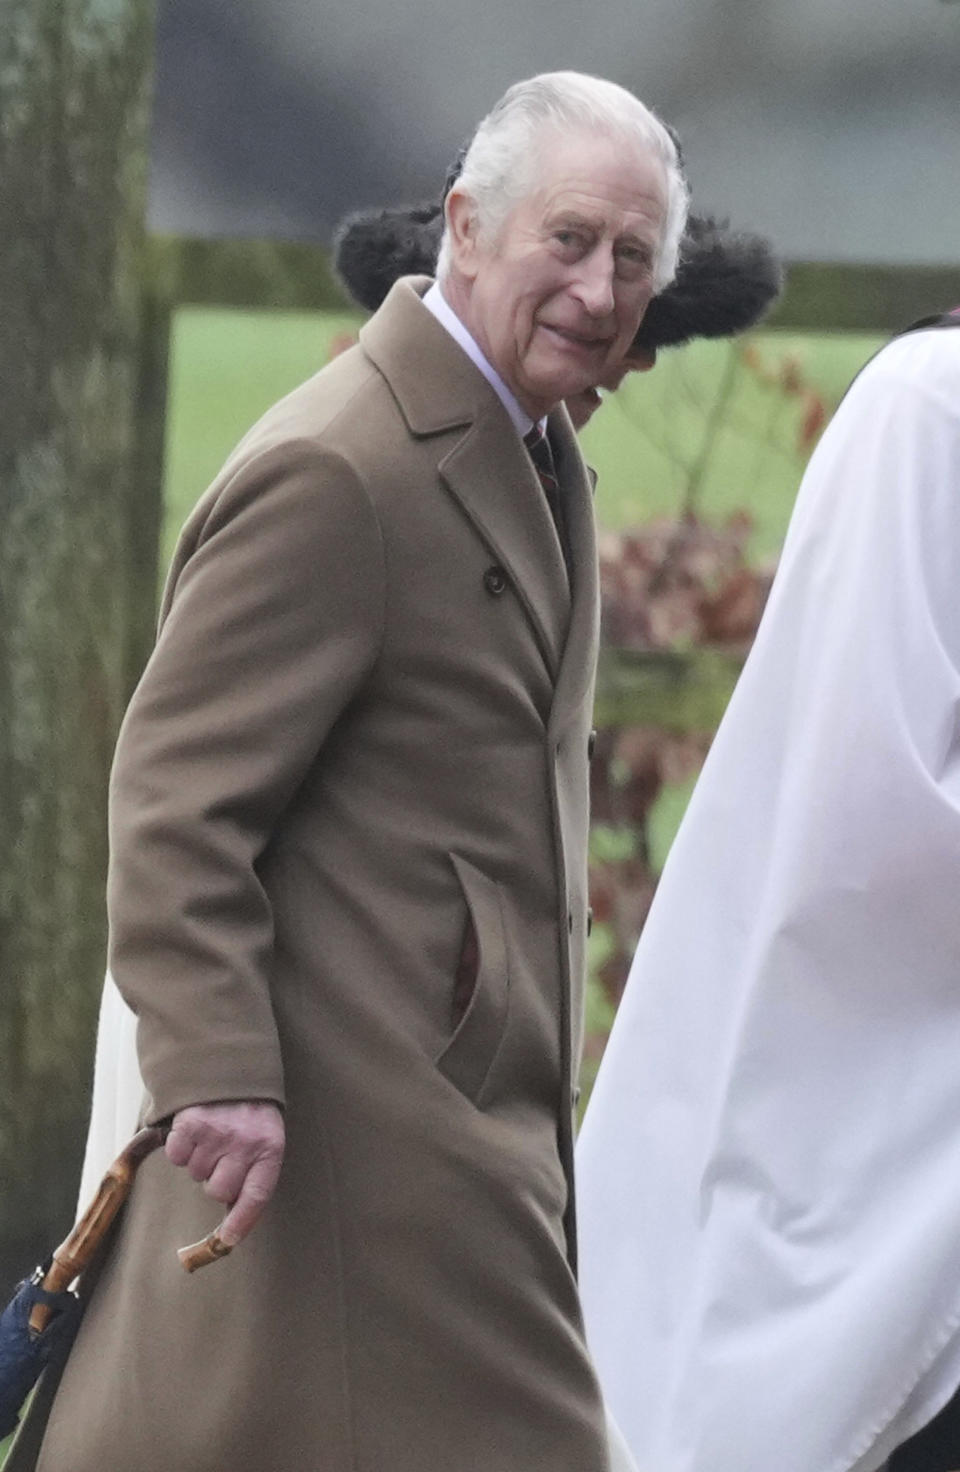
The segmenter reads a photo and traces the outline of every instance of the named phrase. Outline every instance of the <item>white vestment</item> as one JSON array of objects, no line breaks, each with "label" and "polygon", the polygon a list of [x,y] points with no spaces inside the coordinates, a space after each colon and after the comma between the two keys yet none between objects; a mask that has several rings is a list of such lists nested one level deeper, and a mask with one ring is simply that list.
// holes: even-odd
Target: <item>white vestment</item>
[{"label": "white vestment", "polygon": [[136,1016],[125,1002],[108,971],[104,983],[98,1020],[92,1105],[79,1193],[78,1212],[82,1213],[93,1197],[106,1170],[137,1130],[146,1095],[136,1053]]},{"label": "white vestment", "polygon": [[809,464],[762,626],[671,852],[631,973],[580,1138],[577,1166],[581,1283],[589,1340],[611,1406],[641,1472],[868,1472],[939,1409],[960,1385],[960,329],[915,332],[890,344],[857,379]]}]

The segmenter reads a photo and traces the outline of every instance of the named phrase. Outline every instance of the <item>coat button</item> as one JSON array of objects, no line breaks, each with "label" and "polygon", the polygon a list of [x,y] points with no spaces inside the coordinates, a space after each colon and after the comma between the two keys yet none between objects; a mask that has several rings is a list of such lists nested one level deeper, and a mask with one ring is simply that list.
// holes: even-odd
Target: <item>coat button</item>
[{"label": "coat button", "polygon": [[488,593],[493,596],[500,596],[507,588],[507,577],[502,567],[495,565],[487,569],[483,576],[484,585]]},{"label": "coat button", "polygon": [[594,756],[597,736],[597,730],[592,728],[589,733],[587,747],[587,760],[591,762]]},{"label": "coat button", "polygon": [[592,907],[588,907],[586,914],[586,933],[588,937],[591,935],[593,922],[593,912]]}]

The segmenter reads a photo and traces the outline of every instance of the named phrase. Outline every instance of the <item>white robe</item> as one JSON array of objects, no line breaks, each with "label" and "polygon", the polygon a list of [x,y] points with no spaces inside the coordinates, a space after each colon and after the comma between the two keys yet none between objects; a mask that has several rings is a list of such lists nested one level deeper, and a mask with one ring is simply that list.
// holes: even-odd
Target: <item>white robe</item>
[{"label": "white robe", "polygon": [[915,332],[890,344],[857,379],[814,455],[802,485],[768,610],[672,850],[631,973],[577,1148],[581,1283],[589,1340],[610,1402],[641,1472],[870,1472],[941,1407],[960,1384],[960,329]]},{"label": "white robe", "polygon": [[126,1004],[108,970],[104,983],[98,1020],[92,1104],[79,1192],[78,1215],[86,1209],[109,1166],[137,1130],[146,1096],[136,1050],[136,1016]]}]

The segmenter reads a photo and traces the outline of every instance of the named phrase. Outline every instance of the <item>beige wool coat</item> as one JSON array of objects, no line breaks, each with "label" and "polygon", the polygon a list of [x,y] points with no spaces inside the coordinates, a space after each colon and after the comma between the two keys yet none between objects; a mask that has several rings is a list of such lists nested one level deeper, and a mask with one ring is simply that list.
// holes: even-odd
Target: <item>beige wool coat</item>
[{"label": "beige wool coat", "polygon": [[110,908],[112,973],[139,1018],[139,1048],[154,1120],[198,1101],[260,1098],[284,1104],[289,1145],[278,1191],[259,1224],[231,1257],[188,1279],[174,1253],[215,1226],[223,1212],[160,1154],[146,1161],[101,1272],[43,1435],[39,1411],[10,1467],[48,1472],[606,1472],[601,1399],[586,1352],[573,1273],[572,1093],[580,1051],[585,938],[588,739],[599,619],[590,483],[564,410],[550,417],[573,550],[572,599],[554,524],[523,446],[492,389],[418,299],[428,282],[400,281],[354,347],[272,409],[244,439],[187,523],[169,576],[158,643],[122,726],[112,783]]}]

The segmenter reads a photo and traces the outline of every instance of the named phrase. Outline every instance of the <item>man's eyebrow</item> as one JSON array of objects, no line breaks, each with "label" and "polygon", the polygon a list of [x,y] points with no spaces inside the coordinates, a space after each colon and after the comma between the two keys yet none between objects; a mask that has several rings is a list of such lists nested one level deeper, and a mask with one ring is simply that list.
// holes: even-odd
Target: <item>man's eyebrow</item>
[{"label": "man's eyebrow", "polygon": [[602,223],[597,215],[591,215],[582,211],[568,208],[561,208],[547,217],[547,223],[549,227],[566,226],[588,229],[592,231],[599,229]]},{"label": "man's eyebrow", "polygon": [[[553,215],[548,215],[545,223],[548,229],[567,228],[585,229],[595,233],[602,230],[604,222],[601,216],[580,210],[560,207]],[[654,259],[655,249],[652,243],[642,236],[631,231],[617,238],[615,244],[637,250],[650,262]]]}]

